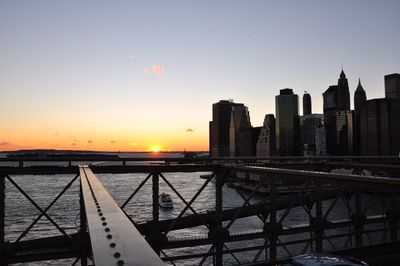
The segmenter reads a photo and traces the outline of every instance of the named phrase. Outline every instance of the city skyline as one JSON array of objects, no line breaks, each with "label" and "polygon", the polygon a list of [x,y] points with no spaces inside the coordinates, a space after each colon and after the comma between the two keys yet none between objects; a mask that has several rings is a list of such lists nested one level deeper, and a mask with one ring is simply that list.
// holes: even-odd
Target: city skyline
[{"label": "city skyline", "polygon": [[400,4],[396,1],[379,2],[362,1],[323,3],[317,1],[285,2],[255,2],[251,4],[240,2],[202,3],[154,2],[143,4],[121,2],[117,4],[108,2],[83,3],[40,1],[33,3],[26,2],[2,1],[0,5],[0,31],[2,38],[0,46],[0,126],[0,151],[38,148],[119,151],[183,150],[208,150],[208,122],[211,117],[211,105],[221,99],[231,99],[245,103],[249,109],[252,126],[262,126],[266,114],[275,114],[274,98],[283,88],[290,88],[301,97],[306,90],[311,94],[313,113],[322,113],[322,93],[331,85],[336,83],[342,66],[348,79],[352,100],[360,77],[368,99],[385,97],[384,75],[400,72],[400,54],[396,49],[400,39],[396,33],[400,24]]}]

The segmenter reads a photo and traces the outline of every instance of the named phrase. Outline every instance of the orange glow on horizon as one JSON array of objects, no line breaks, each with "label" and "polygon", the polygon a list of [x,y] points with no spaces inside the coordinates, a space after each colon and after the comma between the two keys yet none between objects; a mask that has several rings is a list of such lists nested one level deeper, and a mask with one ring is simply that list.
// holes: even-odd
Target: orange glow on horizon
[{"label": "orange glow on horizon", "polygon": [[207,128],[202,128],[196,127],[192,132],[187,132],[186,129],[179,126],[173,126],[161,132],[156,128],[148,128],[144,126],[138,130],[128,127],[124,128],[112,127],[107,127],[103,125],[81,126],[76,124],[70,125],[66,123],[62,126],[61,121],[59,125],[37,127],[37,124],[19,124],[12,127],[2,129],[0,133],[0,151],[26,150],[43,149],[66,150],[80,150],[112,152],[154,152],[185,151],[207,151],[209,138]]},{"label": "orange glow on horizon", "polygon": [[154,153],[159,153],[157,152],[165,151],[163,148],[158,145],[154,145],[148,150]]}]

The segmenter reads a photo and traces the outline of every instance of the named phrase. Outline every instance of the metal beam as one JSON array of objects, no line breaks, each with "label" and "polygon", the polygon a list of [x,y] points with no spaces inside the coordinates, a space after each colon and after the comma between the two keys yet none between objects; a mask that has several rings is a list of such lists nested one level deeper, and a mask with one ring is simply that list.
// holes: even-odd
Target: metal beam
[{"label": "metal beam", "polygon": [[363,176],[350,174],[332,173],[312,171],[297,170],[289,169],[277,168],[254,166],[242,166],[226,165],[222,165],[222,167],[230,170],[239,171],[247,171],[255,173],[260,173],[269,174],[273,176],[280,177],[286,177],[292,179],[297,179],[302,180],[309,179],[318,180],[326,182],[331,182],[344,184],[351,185],[356,185],[360,187],[365,187],[393,189],[400,189],[400,179],[396,179],[387,177]]},{"label": "metal beam", "polygon": [[161,260],[130,221],[122,210],[118,206],[93,173],[88,166],[80,166],[80,177],[84,204],[94,263],[98,266],[105,265],[164,265]]}]

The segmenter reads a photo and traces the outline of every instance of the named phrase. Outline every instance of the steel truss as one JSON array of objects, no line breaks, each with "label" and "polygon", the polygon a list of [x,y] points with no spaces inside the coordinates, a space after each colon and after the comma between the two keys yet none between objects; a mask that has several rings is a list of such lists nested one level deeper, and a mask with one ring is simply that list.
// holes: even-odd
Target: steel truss
[{"label": "steel truss", "polygon": [[[147,240],[155,252],[161,259],[174,265],[180,260],[197,259],[199,265],[212,263],[216,265],[227,263],[237,264],[248,263],[263,263],[272,264],[298,254],[309,252],[344,251],[365,249],[369,246],[375,246],[376,253],[391,243],[399,243],[400,199],[400,180],[367,176],[327,173],[255,166],[221,165],[167,165],[156,166],[115,166],[102,168],[98,166],[91,167],[93,172],[132,173],[146,173],[145,177],[119,207]],[[14,181],[11,174],[3,174],[0,180],[0,229],[2,264],[60,258],[76,258],[75,264],[87,265],[93,258],[92,246],[89,241],[96,234],[87,230],[88,218],[82,188],[80,199],[80,228],[74,233],[68,233],[47,213],[51,208],[76,181],[82,174],[77,174],[77,167],[68,166],[60,173],[75,173],[65,186],[44,209]],[[5,186],[6,182],[19,191],[39,213],[30,225],[12,242],[6,244],[4,219],[5,211]],[[212,173],[190,198],[185,198],[165,173],[207,171]],[[160,182],[164,182],[184,206],[177,216],[171,219],[160,220],[158,200]],[[152,187],[152,220],[144,223],[137,223],[134,213],[127,213],[127,207],[136,204],[135,197],[147,183]],[[249,192],[237,191],[238,195],[242,200],[242,205],[234,208],[228,209],[224,207],[224,184],[233,182],[254,183]],[[56,228],[58,233],[51,237],[33,240],[23,239],[43,216]],[[215,179],[214,209],[205,214],[196,209],[193,204],[209,185]],[[205,234],[201,235],[195,234],[189,238],[170,237],[170,232],[191,227],[202,227]],[[234,224],[251,216],[258,221],[255,226],[237,231]],[[266,192],[262,203],[253,201],[261,187]],[[192,253],[176,255],[181,248],[192,248]],[[300,223],[294,218],[299,215],[307,218]],[[245,172],[245,178],[239,178],[237,172]],[[251,174],[259,177],[257,181],[250,179]],[[22,167],[21,172],[28,173],[28,167]],[[51,168],[50,171],[56,173],[57,169]],[[17,174],[17,170],[13,169],[12,173]],[[42,171],[36,168],[33,172]]]}]

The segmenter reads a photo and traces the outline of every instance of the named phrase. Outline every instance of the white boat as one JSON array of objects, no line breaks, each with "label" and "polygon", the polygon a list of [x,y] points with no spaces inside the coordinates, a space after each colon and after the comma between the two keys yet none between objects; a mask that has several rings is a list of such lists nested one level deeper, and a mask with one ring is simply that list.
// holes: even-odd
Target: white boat
[{"label": "white boat", "polygon": [[160,206],[164,208],[173,208],[173,204],[172,197],[170,195],[166,193],[163,193],[159,195],[159,200],[158,198],[159,204]]}]

